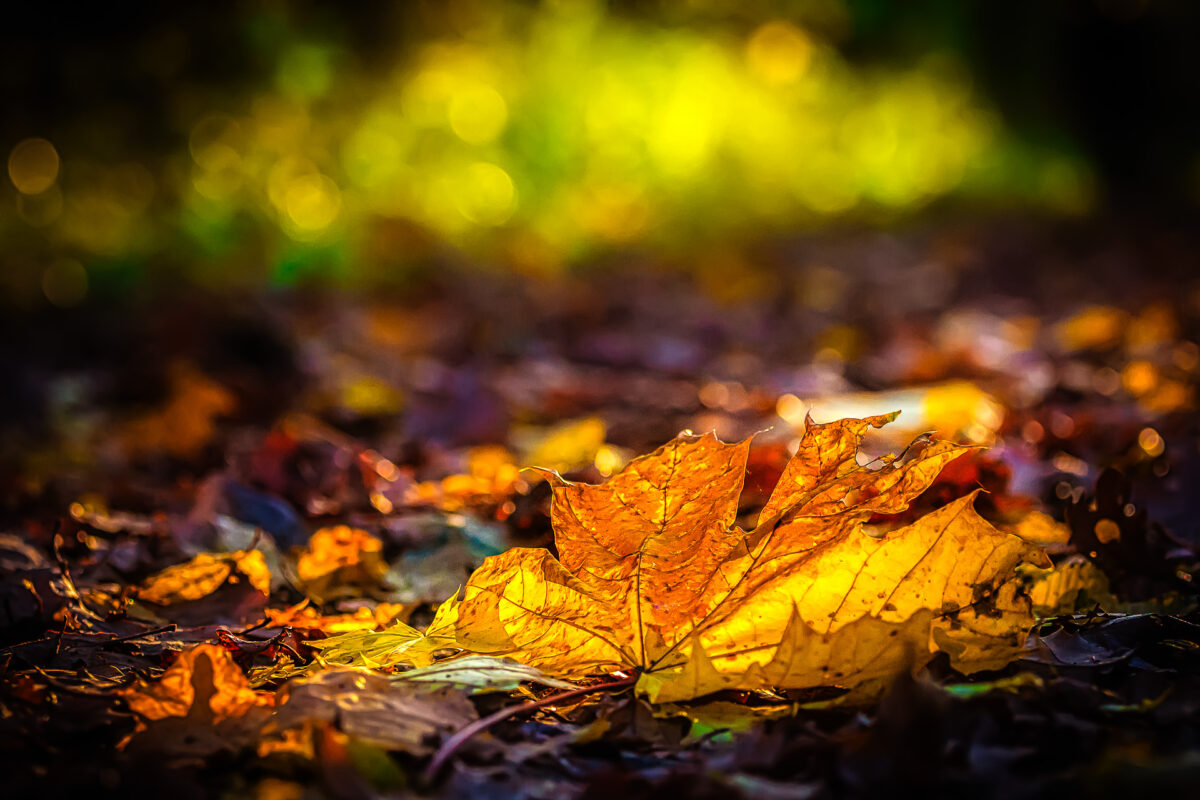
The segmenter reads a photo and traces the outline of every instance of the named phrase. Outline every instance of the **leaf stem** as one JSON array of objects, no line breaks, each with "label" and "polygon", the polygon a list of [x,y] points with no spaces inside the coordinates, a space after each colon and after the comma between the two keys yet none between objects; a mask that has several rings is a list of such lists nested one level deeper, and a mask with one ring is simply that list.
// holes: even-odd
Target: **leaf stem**
[{"label": "leaf stem", "polygon": [[572,700],[585,695],[602,691],[623,689],[631,687],[638,681],[638,674],[620,680],[564,691],[536,701],[531,701],[520,705],[503,708],[486,717],[479,719],[460,730],[445,741],[434,756],[424,773],[425,782],[431,785],[444,763],[452,756],[461,745],[478,733],[496,723],[513,716],[538,710],[544,707]]}]

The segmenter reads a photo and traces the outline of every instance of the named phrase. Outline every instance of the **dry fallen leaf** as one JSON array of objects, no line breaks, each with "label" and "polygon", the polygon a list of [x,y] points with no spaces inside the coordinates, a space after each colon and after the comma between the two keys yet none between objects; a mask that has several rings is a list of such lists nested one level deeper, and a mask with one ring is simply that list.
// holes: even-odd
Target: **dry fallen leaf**
[{"label": "dry fallen leaf", "polygon": [[387,571],[387,565],[383,558],[381,541],[367,531],[343,525],[319,529],[313,534],[308,544],[298,555],[296,572],[305,592],[318,601],[323,601],[347,585],[377,586]]},{"label": "dry fallen leaf", "polygon": [[474,506],[498,505],[513,494],[518,484],[520,471],[511,454],[505,447],[491,445],[472,448],[467,455],[466,472],[449,475],[439,481],[424,481],[411,486],[403,499],[408,506],[434,506],[446,511],[455,512]]},{"label": "dry fallen leaf", "polygon": [[[450,688],[431,689],[414,685],[394,684],[386,678],[357,670],[329,670],[308,678],[291,681],[280,692],[281,707],[264,732],[268,738],[260,745],[260,752],[304,749],[287,733],[299,728],[310,732],[312,722],[334,722],[345,733],[358,740],[384,748],[423,754],[432,750],[431,739],[440,734],[447,734],[472,722],[478,715],[463,691]],[[288,745],[283,748],[271,742],[276,736]]]},{"label": "dry fallen leaf", "polygon": [[323,615],[305,601],[293,607],[282,609],[264,609],[270,627],[281,627],[288,626],[305,629],[316,629],[330,635],[372,631],[404,620],[411,611],[411,607],[402,604],[382,602],[373,607],[358,607],[351,612]]},{"label": "dry fallen leaf", "polygon": [[270,704],[269,697],[254,692],[245,676],[228,651],[219,645],[201,644],[181,653],[157,681],[140,680],[119,692],[132,711],[141,718],[151,720],[187,716],[195,703],[197,693],[194,684],[194,677],[199,669],[199,662],[208,661],[211,666],[206,667],[205,690],[212,689],[204,699],[216,722],[241,716],[251,707]]},{"label": "dry fallen leaf", "polygon": [[606,441],[607,427],[603,420],[597,417],[587,417],[542,429],[534,428],[519,429],[513,434],[521,447],[523,463],[559,472],[567,472],[591,464]]},{"label": "dry fallen leaf", "polygon": [[121,745],[133,752],[154,753],[160,756],[204,758],[220,751],[235,751],[253,745],[270,714],[271,696],[254,692],[245,676],[227,651],[218,645],[202,644],[183,652],[157,682],[140,681],[118,692],[138,718],[137,731]]},{"label": "dry fallen leaf", "polygon": [[457,597],[452,597],[439,607],[433,620],[424,633],[398,620],[381,632],[353,631],[319,640],[312,640],[307,644],[321,652],[319,661],[331,665],[373,668],[388,668],[401,665],[424,667],[434,663],[434,654],[443,651],[450,653],[458,650],[454,629],[457,616]]},{"label": "dry fallen leaf", "polygon": [[118,431],[117,440],[122,450],[130,456],[147,456],[166,453],[178,458],[186,459],[195,458],[211,440],[216,431],[217,419],[231,414],[237,407],[236,398],[229,390],[205,376],[189,364],[181,362],[172,365],[170,376],[170,396],[164,406],[127,422]]},{"label": "dry fallen leaf", "polygon": [[1070,529],[1065,525],[1044,512],[1033,510],[1024,513],[1003,528],[1029,542],[1045,546],[1066,545],[1070,537]]},{"label": "dry fallen leaf", "polygon": [[866,430],[894,420],[895,414],[809,426],[752,531],[734,526],[750,441],[727,445],[711,435],[680,437],[636,460],[603,485],[574,485],[550,473],[554,491],[553,521],[559,560],[545,550],[518,548],[488,559],[468,581],[456,623],[458,644],[470,652],[508,656],[566,679],[632,668],[640,673],[639,690],[658,702],[686,699],[729,688],[856,686],[887,677],[942,650],[962,672],[999,667],[1017,655],[1033,618],[1013,570],[1020,561],[1045,558],[1036,547],[994,528],[975,513],[972,494],[876,539],[863,525],[873,516],[901,513],[966,446],[919,440],[904,453],[860,465],[855,457]]},{"label": "dry fallen leaf", "polygon": [[167,568],[151,577],[136,590],[137,597],[141,600],[159,605],[170,605],[175,603],[198,600],[211,594],[226,583],[244,579],[265,596],[270,594],[271,575],[262,553],[256,550],[229,553],[201,553],[187,562]]},{"label": "dry fallen leaf", "polygon": [[1028,590],[1035,614],[1042,618],[1087,611],[1098,605],[1109,611],[1117,609],[1119,604],[1110,591],[1108,578],[1095,564],[1080,556],[1075,556],[1049,569],[1029,567],[1021,569],[1030,582]]},{"label": "dry fallen leaf", "polygon": [[436,687],[450,687],[464,689],[473,693],[516,690],[522,683],[534,683],[563,690],[579,689],[576,685],[549,677],[538,670],[510,659],[481,655],[469,655],[398,673],[392,677],[393,682]]}]

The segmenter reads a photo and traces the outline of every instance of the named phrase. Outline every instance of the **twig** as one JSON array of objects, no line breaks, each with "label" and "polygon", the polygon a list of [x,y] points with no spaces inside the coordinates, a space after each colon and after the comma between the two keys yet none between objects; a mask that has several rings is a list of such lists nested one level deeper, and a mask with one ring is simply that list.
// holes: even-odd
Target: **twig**
[{"label": "twig", "polygon": [[170,623],[160,627],[111,639],[97,644],[104,646],[116,643],[130,641],[163,633],[174,632],[177,628],[176,623]]},{"label": "twig", "polygon": [[[47,684],[55,688],[68,693],[88,697],[99,697],[106,698],[111,697],[111,693],[102,690],[96,691],[71,686],[49,674],[49,672],[40,666],[34,666],[33,670],[40,674]],[[116,686],[121,684],[113,682],[111,685]]]},{"label": "twig", "polygon": [[425,783],[431,784],[444,764],[462,744],[478,733],[496,723],[513,716],[538,710],[544,707],[561,703],[592,693],[611,690],[621,690],[633,686],[638,680],[637,675],[620,680],[561,692],[540,700],[527,702],[521,705],[504,708],[463,728],[445,741],[439,749],[424,772]]}]

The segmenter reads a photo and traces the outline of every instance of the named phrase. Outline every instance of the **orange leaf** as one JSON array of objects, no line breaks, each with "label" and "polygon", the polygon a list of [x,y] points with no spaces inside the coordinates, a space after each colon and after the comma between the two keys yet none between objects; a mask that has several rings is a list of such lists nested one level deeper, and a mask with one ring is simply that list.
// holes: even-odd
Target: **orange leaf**
[{"label": "orange leaf", "polygon": [[197,692],[193,678],[197,674],[199,660],[208,660],[211,677],[204,681],[200,689],[209,696],[203,698],[214,722],[240,717],[251,707],[271,704],[269,696],[256,694],[251,688],[249,682],[228,651],[218,645],[202,644],[183,652],[156,682],[141,680],[119,692],[134,713],[145,720],[158,720],[170,717],[186,717],[192,712]]},{"label": "orange leaf", "polygon": [[320,529],[315,532],[297,560],[297,574],[306,592],[319,602],[340,584],[376,585],[387,572],[387,565],[382,556],[382,542],[366,531],[342,525]]},{"label": "orange leaf", "polygon": [[458,644],[473,652],[509,655],[548,672],[574,678],[627,668],[641,672],[640,691],[657,700],[686,699],[726,688],[807,687],[828,684],[859,685],[945,650],[957,668],[968,671],[999,666],[1015,656],[1032,621],[1028,600],[1018,593],[1014,566],[1041,553],[1020,538],[998,531],[974,512],[972,494],[877,539],[863,528],[872,515],[900,513],[935,479],[943,467],[969,448],[919,439],[903,454],[860,465],[856,455],[865,432],[893,420],[895,414],[810,426],[752,530],[744,531],[734,525],[750,441],[727,445],[711,435],[678,437],[653,453],[634,460],[603,486],[572,484],[551,473],[557,560],[544,550],[517,548],[487,560],[468,581],[456,625]]}]

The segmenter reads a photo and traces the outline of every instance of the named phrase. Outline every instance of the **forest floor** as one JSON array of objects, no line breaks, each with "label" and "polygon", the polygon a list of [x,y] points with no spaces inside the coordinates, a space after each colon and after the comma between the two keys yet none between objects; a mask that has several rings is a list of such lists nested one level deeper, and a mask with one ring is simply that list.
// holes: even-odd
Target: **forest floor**
[{"label": "forest floor", "polygon": [[[854,232],[769,244],[700,271],[629,257],[565,279],[450,267],[401,292],[293,291],[244,295],[164,291],[69,313],[11,315],[0,352],[8,385],[0,405],[0,758],[10,796],[335,797],[738,797],[793,798],[895,795],[1009,797],[1116,797],[1185,790],[1200,780],[1200,623],[1193,580],[1200,546],[1200,431],[1195,411],[1200,370],[1200,278],[1191,278],[1196,241],[1166,232],[990,222],[895,234]],[[285,679],[316,668],[321,638],[405,622],[421,629],[485,558],[514,546],[554,548],[548,484],[521,467],[543,466],[593,484],[686,429],[733,441],[755,435],[738,519],[753,521],[811,415],[819,421],[903,411],[868,447],[897,452],[922,432],[986,446],[951,466],[914,505],[929,510],[982,485],[978,511],[1000,526],[1033,519],[1062,533],[1049,554],[1072,583],[1043,598],[1023,656],[1002,670],[961,676],[940,656],[869,704],[839,702],[841,686],[798,692],[727,693],[687,704],[652,705],[628,692],[598,693],[499,722],[458,748],[435,776],[423,777],[439,744],[475,717],[560,690],[536,684],[452,687],[414,699],[378,673],[352,682]]]}]

